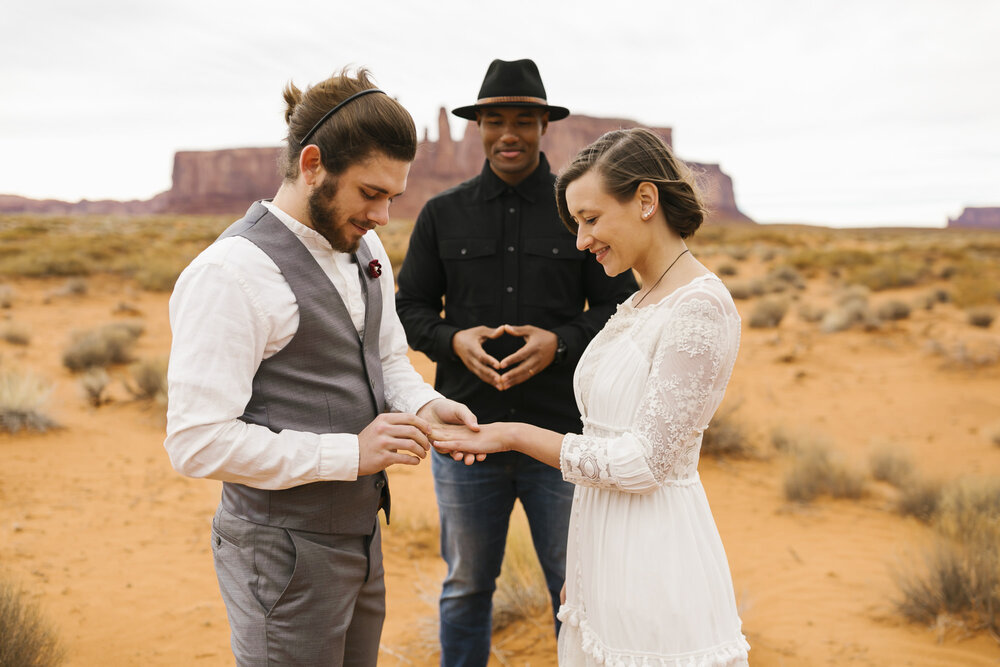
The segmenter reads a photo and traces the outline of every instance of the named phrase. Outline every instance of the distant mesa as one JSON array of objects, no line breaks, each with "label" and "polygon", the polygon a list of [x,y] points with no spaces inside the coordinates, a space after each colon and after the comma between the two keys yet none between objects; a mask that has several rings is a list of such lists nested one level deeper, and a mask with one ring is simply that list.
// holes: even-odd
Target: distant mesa
[{"label": "distant mesa", "polygon": [[[74,203],[55,200],[36,200],[10,195],[0,195],[0,212],[72,215],[77,214],[216,214],[241,215],[254,200],[273,196],[281,182],[277,167],[279,147],[263,147],[199,151],[180,151],[175,154],[171,189],[144,201],[85,200]],[[448,112],[443,107],[439,111],[437,141],[429,141],[426,130],[410,172],[406,194],[394,202],[391,214],[395,217],[414,220],[425,202],[432,196],[477,174],[483,168],[483,149],[475,123],[469,121],[460,142],[451,138]],[[639,126],[633,120],[572,115],[566,119],[549,125],[541,144],[554,170],[558,171],[583,147],[608,131]],[[688,162],[698,174],[711,214],[710,220],[736,222],[754,222],[736,206],[732,179],[715,164]],[[671,144],[673,131],[669,128],[651,128]]]},{"label": "distant mesa", "polygon": [[961,228],[1000,229],[1000,207],[966,207],[958,218],[948,218],[948,228]]}]

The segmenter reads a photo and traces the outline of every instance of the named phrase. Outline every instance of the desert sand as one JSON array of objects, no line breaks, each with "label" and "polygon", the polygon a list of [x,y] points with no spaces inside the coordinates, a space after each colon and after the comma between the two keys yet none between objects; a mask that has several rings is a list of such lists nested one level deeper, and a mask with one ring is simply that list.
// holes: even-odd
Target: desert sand
[{"label": "desert sand", "polygon": [[[861,500],[819,499],[804,506],[786,501],[782,484],[790,460],[773,449],[770,436],[778,426],[827,440],[848,464],[864,470],[873,451],[886,445],[907,453],[923,476],[947,481],[966,476],[1000,476],[1000,448],[991,439],[1000,427],[1000,364],[964,365],[950,362],[929,343],[990,346],[1000,338],[1000,323],[974,331],[959,310],[948,303],[869,332],[859,328],[827,335],[790,312],[777,328],[752,329],[747,324],[750,301],[737,301],[744,319],[742,347],[724,405],[759,455],[750,458],[702,459],[701,475],[728,554],[753,665],[1000,665],[1000,642],[985,633],[971,634],[946,622],[933,627],[905,622],[893,608],[899,593],[892,574],[915,567],[933,534],[926,525],[891,510],[895,489],[875,481]],[[59,361],[72,331],[123,319],[141,319],[146,327],[135,351],[138,357],[166,356],[170,340],[165,293],[145,292],[119,277],[89,277],[85,295],[53,295],[66,279],[5,279],[14,292],[11,305],[0,317],[25,325],[32,335],[28,346],[0,341],[0,364],[30,370],[53,383],[48,412],[62,427],[45,432],[0,433],[0,573],[18,583],[51,623],[66,650],[66,665],[232,665],[227,622],[212,566],[208,528],[221,491],[219,482],[184,478],[172,469],[162,446],[165,419],[162,405],[133,399],[124,387],[127,367],[112,367],[111,401],[95,409],[84,400],[77,379]],[[390,469],[394,517],[384,534],[389,601],[380,665],[436,665],[436,600],[444,570],[436,545],[436,510],[429,464]],[[497,634],[492,665],[555,665],[555,644],[547,609]],[[804,293],[819,301],[832,299],[832,287],[815,278]],[[923,288],[875,293],[872,301],[917,295]],[[415,366],[430,380],[434,364],[413,352]],[[752,258],[739,269],[746,277],[764,271]],[[726,258],[706,256],[710,268]]]}]

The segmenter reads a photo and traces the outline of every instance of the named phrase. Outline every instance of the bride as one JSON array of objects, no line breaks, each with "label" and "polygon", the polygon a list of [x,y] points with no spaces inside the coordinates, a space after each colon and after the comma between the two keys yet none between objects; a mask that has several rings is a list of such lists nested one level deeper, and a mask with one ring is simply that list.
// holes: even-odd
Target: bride
[{"label": "bride", "polygon": [[702,435],[723,397],[739,346],[740,318],[724,284],[691,255],[684,241],[702,224],[704,209],[689,172],[659,137],[646,129],[612,131],[581,151],[556,181],[556,198],[562,221],[576,234],[578,247],[593,252],[609,276],[635,269],[644,287],[623,303],[586,350],[576,369],[574,389],[583,424],[583,435],[557,433],[526,424],[505,422],[483,425],[477,434],[458,426],[434,429],[435,447],[471,464],[491,452],[518,450],[561,470],[564,478],[576,485],[570,528],[564,601],[560,609],[559,664],[626,666],[746,665],[749,646],[743,637],[726,556],[697,471]]}]

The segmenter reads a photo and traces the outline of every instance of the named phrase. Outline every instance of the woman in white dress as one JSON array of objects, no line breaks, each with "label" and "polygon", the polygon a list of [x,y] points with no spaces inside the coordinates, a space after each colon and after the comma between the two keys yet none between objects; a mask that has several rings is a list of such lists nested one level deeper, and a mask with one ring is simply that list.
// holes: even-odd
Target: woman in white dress
[{"label": "woman in white dress", "polygon": [[577,485],[570,526],[564,602],[560,609],[559,663],[568,666],[588,665],[669,667],[746,665],[749,646],[742,633],[726,556],[697,471],[702,435],[722,399],[739,347],[740,318],[724,284],[691,255],[684,242],[701,224],[705,211],[688,170],[656,134],[643,129],[611,131],[583,150],[556,180],[556,196],[562,220],[577,236],[577,247],[595,254],[609,276],[635,269],[644,287],[623,303],[582,355],[573,384],[583,424],[583,434],[561,434],[525,424],[508,422],[483,425],[478,433],[447,427],[434,431],[435,446],[468,463],[494,451],[518,450],[560,469],[565,479]]}]

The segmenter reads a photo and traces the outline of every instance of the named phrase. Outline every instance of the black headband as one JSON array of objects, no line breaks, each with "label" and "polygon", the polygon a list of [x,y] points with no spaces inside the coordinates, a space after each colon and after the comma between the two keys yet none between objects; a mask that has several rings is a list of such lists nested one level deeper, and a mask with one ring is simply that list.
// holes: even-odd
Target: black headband
[{"label": "black headband", "polygon": [[330,110],[313,126],[299,142],[300,147],[304,147],[307,142],[320,127],[323,123],[348,103],[357,98],[372,93],[384,93],[380,89],[374,88],[359,91],[345,99]]}]

